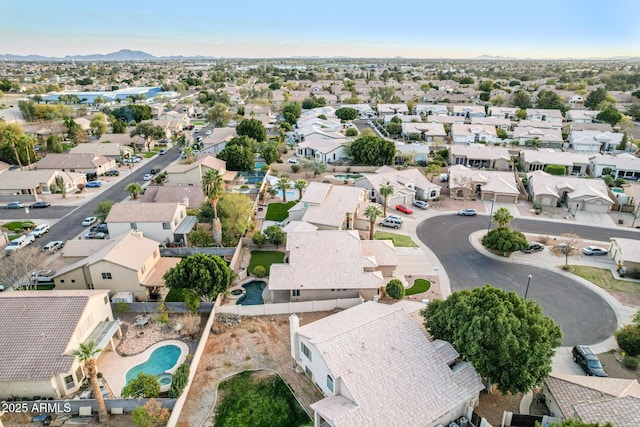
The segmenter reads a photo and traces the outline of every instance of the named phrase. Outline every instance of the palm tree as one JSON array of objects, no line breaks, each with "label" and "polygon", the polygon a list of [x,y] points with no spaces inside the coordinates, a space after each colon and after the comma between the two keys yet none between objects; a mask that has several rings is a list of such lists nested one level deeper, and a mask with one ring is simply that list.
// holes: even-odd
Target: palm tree
[{"label": "palm tree", "polygon": [[308,182],[306,180],[302,179],[297,179],[294,184],[294,188],[298,190],[299,192],[299,200],[303,199],[302,198],[302,193],[306,188],[308,186]]},{"label": "palm tree", "polygon": [[189,146],[185,146],[182,151],[185,156],[187,159],[188,160],[189,160],[196,156],[195,155],[193,147]]},{"label": "palm tree", "polygon": [[95,399],[98,407],[99,422],[103,423],[108,422],[109,417],[103,397],[101,392],[97,374],[97,366],[94,357],[103,350],[96,347],[95,342],[92,340],[88,342],[80,344],[80,348],[72,352],[73,355],[79,358],[80,362],[84,364],[87,370],[87,374],[89,375],[93,393]]},{"label": "palm tree", "polygon": [[498,227],[503,227],[508,226],[513,218],[513,216],[507,208],[503,207],[501,207],[495,212],[493,216],[493,220],[498,224]]},{"label": "palm tree", "polygon": [[290,189],[292,183],[288,176],[289,175],[282,175],[278,182],[275,186],[276,189],[282,191],[282,197],[283,203],[287,203],[286,196],[286,191]]},{"label": "palm tree", "polygon": [[382,216],[383,212],[379,208],[378,206],[374,205],[369,205],[364,212],[364,216],[368,219],[370,223],[370,227],[369,240],[373,240],[374,231],[375,223],[378,217]]},{"label": "palm tree", "polygon": [[271,187],[270,186],[267,190],[267,193],[271,196],[269,197],[274,198],[277,194],[277,190],[275,188]]},{"label": "palm tree", "polygon": [[387,183],[380,186],[379,190],[379,194],[384,198],[383,211],[384,216],[386,216],[387,202],[388,197],[392,195],[394,192],[394,188],[392,184],[388,181],[387,182]]},{"label": "palm tree", "polygon": [[204,195],[209,201],[213,209],[214,215],[212,226],[214,240],[218,246],[221,244],[221,224],[217,214],[217,205],[220,197],[225,190],[224,182],[222,176],[218,170],[212,169],[207,171],[202,178],[202,187]]},{"label": "palm tree", "polygon": [[126,186],[125,191],[127,191],[133,199],[137,199],[139,195],[143,192],[143,189],[139,183],[133,182]]}]

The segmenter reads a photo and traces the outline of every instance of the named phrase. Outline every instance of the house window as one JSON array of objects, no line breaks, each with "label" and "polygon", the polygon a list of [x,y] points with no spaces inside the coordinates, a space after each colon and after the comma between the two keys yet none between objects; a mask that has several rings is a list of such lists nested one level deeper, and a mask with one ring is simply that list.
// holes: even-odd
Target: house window
[{"label": "house window", "polygon": [[292,296],[296,296],[299,297],[300,295],[300,290],[293,290],[292,292]]},{"label": "house window", "polygon": [[109,300],[107,295],[106,297],[105,295],[104,300],[105,305],[108,304]]},{"label": "house window", "polygon": [[313,375],[311,371],[308,367],[305,367],[305,372],[307,376],[311,379],[313,379]]},{"label": "house window", "polygon": [[71,279],[71,283],[75,283],[76,282],[75,279]]},{"label": "house window", "polygon": [[302,352],[307,358],[307,359],[311,361],[312,360],[311,355],[310,349],[303,343],[301,343],[301,348]]},{"label": "house window", "polygon": [[334,390],[334,385],[333,378],[329,375],[327,375],[326,382],[327,387],[333,394]]},{"label": "house window", "polygon": [[137,228],[137,223],[130,223],[130,228],[133,230],[137,230],[138,226]]},{"label": "house window", "polygon": [[62,280],[61,278],[60,283],[64,283],[65,282],[63,278]]},{"label": "house window", "polygon": [[171,229],[171,224],[169,223],[163,223],[163,229],[167,230]]},{"label": "house window", "polygon": [[104,273],[104,271],[101,275],[102,279],[109,280],[113,279],[112,278],[112,274],[110,272]]},{"label": "house window", "polygon": [[75,385],[73,375],[67,375],[69,376],[65,376],[64,380],[66,389],[70,389],[74,387]]},{"label": "house window", "polygon": [[178,223],[178,222],[176,217],[173,222],[174,222],[174,225],[177,225]]},{"label": "house window", "polygon": [[77,369],[75,374],[77,383],[81,383],[83,381],[84,377],[82,366],[79,366]]}]

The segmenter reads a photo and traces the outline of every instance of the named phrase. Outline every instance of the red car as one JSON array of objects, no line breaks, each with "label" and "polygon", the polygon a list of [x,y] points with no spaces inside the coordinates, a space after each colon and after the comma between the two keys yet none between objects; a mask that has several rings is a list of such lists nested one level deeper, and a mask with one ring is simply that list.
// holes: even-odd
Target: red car
[{"label": "red car", "polygon": [[406,214],[412,214],[413,212],[413,210],[403,204],[399,204],[401,205],[396,205],[395,209]]}]

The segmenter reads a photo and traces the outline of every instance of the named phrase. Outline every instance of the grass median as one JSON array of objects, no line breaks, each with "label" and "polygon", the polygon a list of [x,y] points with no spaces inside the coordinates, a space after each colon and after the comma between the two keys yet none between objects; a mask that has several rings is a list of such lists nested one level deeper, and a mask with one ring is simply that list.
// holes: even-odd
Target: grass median
[{"label": "grass median", "polygon": [[409,236],[392,233],[377,231],[374,235],[374,240],[392,240],[395,247],[419,247]]}]

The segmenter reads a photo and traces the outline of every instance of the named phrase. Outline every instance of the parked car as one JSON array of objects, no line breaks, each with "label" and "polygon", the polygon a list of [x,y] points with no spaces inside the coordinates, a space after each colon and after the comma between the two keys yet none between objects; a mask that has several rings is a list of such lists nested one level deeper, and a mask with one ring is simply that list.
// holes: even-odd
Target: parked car
[{"label": "parked car", "polygon": [[158,154],[161,155],[165,155],[167,152],[167,150],[165,149],[161,149]]},{"label": "parked car", "polygon": [[157,174],[161,172],[161,169],[157,168],[152,168],[150,171],[150,173],[154,175]]},{"label": "parked car", "polygon": [[402,226],[402,222],[392,218],[387,217],[382,221],[378,224],[381,226],[397,229],[401,227]]},{"label": "parked car", "polygon": [[82,221],[82,225],[85,226],[90,226],[97,222],[97,217],[93,216],[91,216],[86,218]]},{"label": "parked car", "polygon": [[603,256],[608,254],[608,251],[602,248],[594,246],[588,246],[584,248],[583,249],[583,253],[588,256],[592,256],[594,255],[599,256]]},{"label": "parked car", "polygon": [[113,170],[107,170],[109,171],[105,172],[105,176],[119,176],[119,171],[115,169],[111,169]]},{"label": "parked car", "polygon": [[49,232],[50,228],[51,227],[47,224],[41,224],[37,226],[28,234],[32,235],[37,238],[41,237],[44,234]]},{"label": "parked car", "polygon": [[211,135],[212,133],[212,131],[210,130],[208,130],[204,133],[207,135]]},{"label": "parked car", "polygon": [[572,352],[573,360],[580,365],[587,375],[601,377],[608,377],[608,376],[598,358],[589,347],[582,345],[577,345],[573,347]]},{"label": "parked car", "polygon": [[37,201],[29,206],[29,208],[33,209],[42,208],[46,208],[50,206],[51,204],[50,202],[42,201]]},{"label": "parked car", "polygon": [[56,273],[56,270],[43,270],[41,271],[35,271],[31,273],[31,282],[34,283],[53,283],[53,277]]},{"label": "parked car", "polygon": [[106,238],[106,234],[102,232],[93,232],[89,231],[91,232],[85,233],[84,238],[87,239],[104,239]]},{"label": "parked car", "polygon": [[290,164],[298,164],[299,162],[300,161],[296,158],[291,158],[287,160],[287,163]]},{"label": "parked car", "polygon": [[87,188],[97,188],[102,186],[102,181],[90,181],[92,182],[88,182],[86,185]]},{"label": "parked car", "polygon": [[414,206],[419,208],[423,210],[425,210],[429,208],[429,206],[427,202],[419,200],[414,200],[413,205]]},{"label": "parked car", "polygon": [[385,217],[385,219],[389,219],[399,221],[401,223],[403,223],[403,218],[397,215],[389,215]]},{"label": "parked car", "polygon": [[9,244],[5,249],[5,254],[8,255],[34,242],[36,238],[32,235],[28,234],[29,235],[24,235],[13,240]]},{"label": "parked car", "polygon": [[54,252],[63,248],[65,243],[63,242],[65,241],[52,241],[43,246],[43,251],[50,252]]},{"label": "parked car", "polygon": [[153,178],[153,174],[145,174],[143,178],[144,181],[149,181]]},{"label": "parked car", "polygon": [[459,216],[476,216],[477,214],[477,213],[476,209],[470,208],[464,208],[466,209],[459,210],[458,213]]},{"label": "parked car", "polygon": [[536,242],[530,242],[528,248],[523,251],[523,252],[528,254],[543,251],[545,246],[541,244]]},{"label": "parked car", "polygon": [[403,204],[400,204],[395,206],[395,209],[406,214],[412,214],[413,212],[414,211],[407,206]]},{"label": "parked car", "polygon": [[100,232],[108,234],[108,227],[106,223],[101,223],[91,227],[90,230],[92,232]]},{"label": "parked car", "polygon": [[11,202],[6,205],[5,205],[4,209],[15,209],[24,208],[24,203],[19,201],[13,201],[15,202]]}]

